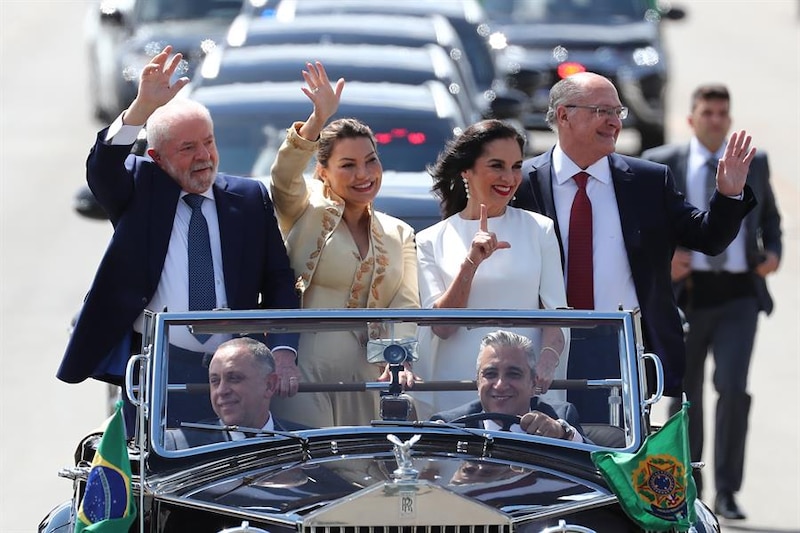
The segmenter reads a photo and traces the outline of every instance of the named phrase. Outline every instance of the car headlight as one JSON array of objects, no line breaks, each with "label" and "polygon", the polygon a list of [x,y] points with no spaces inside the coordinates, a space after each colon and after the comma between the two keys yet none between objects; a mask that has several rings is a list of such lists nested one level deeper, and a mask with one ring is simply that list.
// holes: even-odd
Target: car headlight
[{"label": "car headlight", "polygon": [[654,66],[660,62],[660,54],[655,48],[651,46],[638,48],[633,51],[632,57],[635,64],[639,66]]}]

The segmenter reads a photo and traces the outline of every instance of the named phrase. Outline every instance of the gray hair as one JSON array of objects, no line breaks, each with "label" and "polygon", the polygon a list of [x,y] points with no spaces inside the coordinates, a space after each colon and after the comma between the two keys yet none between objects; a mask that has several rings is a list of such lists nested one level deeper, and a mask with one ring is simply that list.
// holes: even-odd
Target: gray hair
[{"label": "gray hair", "polygon": [[581,72],[563,79],[554,84],[549,93],[549,104],[546,116],[546,121],[552,131],[558,132],[557,108],[562,105],[566,105],[579,99],[592,89],[586,89],[587,83],[594,79],[601,79],[606,81],[616,90],[612,81],[607,77],[591,72]]},{"label": "gray hair", "polygon": [[258,366],[265,372],[265,375],[269,375],[275,372],[275,363],[273,355],[270,349],[263,343],[255,339],[248,337],[236,337],[219,345],[217,351],[228,348],[244,349],[248,351],[253,357]]},{"label": "gray hair", "polygon": [[570,76],[559,81],[553,85],[549,93],[549,104],[546,116],[546,121],[548,125],[553,132],[558,132],[558,127],[556,112],[558,106],[563,105],[573,101],[582,95],[582,86],[579,81],[580,77]]},{"label": "gray hair", "polygon": [[533,378],[536,376],[535,367],[537,358],[533,344],[531,340],[524,336],[510,331],[502,330],[496,330],[485,335],[480,342],[479,353],[476,363],[476,370],[480,370],[480,355],[486,347],[495,347],[493,348],[506,347],[513,348],[521,350],[526,356]]},{"label": "gray hair", "polygon": [[149,147],[158,150],[172,138],[172,129],[175,125],[188,118],[201,118],[207,121],[213,130],[213,123],[210,112],[204,105],[197,101],[186,98],[176,97],[168,103],[156,109],[148,119],[146,126],[147,141]]}]

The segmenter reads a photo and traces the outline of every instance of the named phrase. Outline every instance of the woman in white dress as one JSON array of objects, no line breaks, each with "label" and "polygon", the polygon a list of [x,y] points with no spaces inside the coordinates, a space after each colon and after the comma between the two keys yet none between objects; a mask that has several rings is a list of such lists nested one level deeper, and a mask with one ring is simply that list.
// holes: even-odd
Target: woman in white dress
[{"label": "woman in white dress", "polygon": [[[440,198],[444,220],[417,233],[417,249],[421,306],[436,308],[549,309],[567,306],[559,245],[552,220],[544,216],[508,205],[521,182],[524,136],[500,120],[485,120],[471,126],[447,146],[429,172],[434,180],[433,192]],[[427,380],[462,380],[475,378],[475,361],[482,337],[492,328],[455,328],[439,329],[419,328],[420,359],[415,365],[415,374]],[[550,400],[566,400],[565,391],[548,391],[552,379],[565,379],[568,348],[568,332],[557,328],[528,329],[517,328],[516,332],[532,339],[538,348],[536,391]],[[431,394],[414,393],[419,418],[475,400],[475,391]]]}]

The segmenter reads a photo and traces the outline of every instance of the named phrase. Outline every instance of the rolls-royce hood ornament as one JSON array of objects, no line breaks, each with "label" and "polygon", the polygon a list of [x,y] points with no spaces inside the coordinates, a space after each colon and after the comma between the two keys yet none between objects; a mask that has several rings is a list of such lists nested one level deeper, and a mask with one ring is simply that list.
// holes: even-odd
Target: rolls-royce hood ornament
[{"label": "rolls-royce hood ornament", "polygon": [[398,466],[397,470],[394,470],[393,475],[395,482],[412,481],[416,480],[419,475],[419,471],[414,468],[411,458],[411,449],[415,443],[419,441],[422,435],[416,434],[407,441],[401,441],[398,437],[393,434],[388,434],[386,439],[394,444],[394,453]]}]

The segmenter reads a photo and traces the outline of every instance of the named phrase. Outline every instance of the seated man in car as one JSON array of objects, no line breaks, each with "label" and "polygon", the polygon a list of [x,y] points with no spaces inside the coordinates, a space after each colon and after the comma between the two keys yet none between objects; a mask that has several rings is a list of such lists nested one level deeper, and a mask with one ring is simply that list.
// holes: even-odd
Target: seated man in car
[{"label": "seated man in car", "polygon": [[[215,426],[236,426],[254,431],[289,431],[303,428],[290,422],[275,419],[270,412],[270,401],[275,392],[278,378],[272,353],[266,345],[252,338],[242,337],[223,342],[215,352],[209,363],[209,375],[210,397],[212,407],[218,418],[200,422]],[[191,428],[169,429],[165,435],[165,448],[171,450],[191,447],[246,438],[251,432]]]},{"label": "seated man in car", "polygon": [[577,411],[572,404],[565,402],[549,404],[539,400],[534,393],[535,373],[535,352],[531,341],[527,337],[508,331],[498,330],[488,334],[482,339],[477,360],[477,385],[479,399],[451,410],[434,414],[430,420],[459,423],[459,418],[470,417],[465,421],[468,427],[479,427],[496,430],[504,429],[504,421],[489,419],[480,420],[480,416],[469,416],[484,413],[497,413],[513,417],[520,416],[520,423],[510,425],[509,430],[513,432],[526,432],[533,435],[583,442],[590,442],[583,435]]}]

